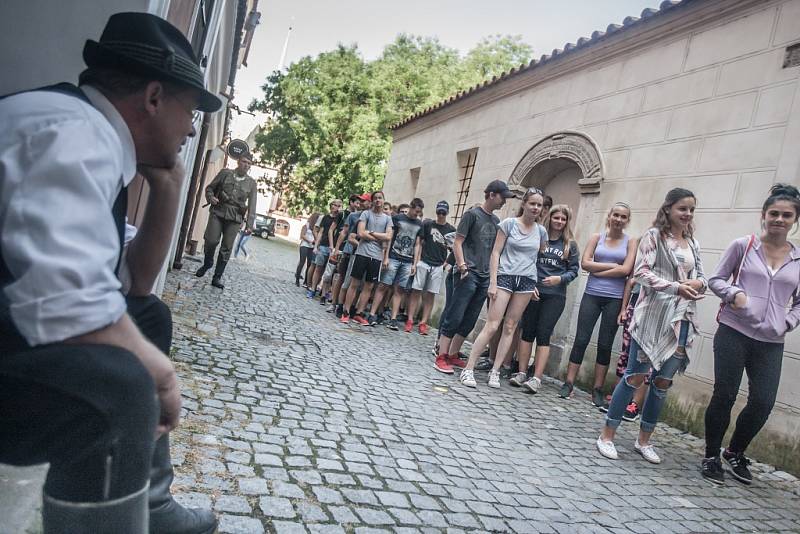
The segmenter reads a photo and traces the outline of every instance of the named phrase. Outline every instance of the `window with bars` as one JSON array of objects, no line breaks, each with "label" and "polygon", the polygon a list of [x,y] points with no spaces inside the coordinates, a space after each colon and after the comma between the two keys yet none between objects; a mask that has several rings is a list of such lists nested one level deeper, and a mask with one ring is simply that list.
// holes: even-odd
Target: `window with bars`
[{"label": "window with bars", "polygon": [[469,150],[459,152],[457,155],[459,171],[459,180],[457,198],[455,205],[452,211],[453,224],[457,225],[466,209],[466,205],[469,195],[478,149],[474,148]]}]

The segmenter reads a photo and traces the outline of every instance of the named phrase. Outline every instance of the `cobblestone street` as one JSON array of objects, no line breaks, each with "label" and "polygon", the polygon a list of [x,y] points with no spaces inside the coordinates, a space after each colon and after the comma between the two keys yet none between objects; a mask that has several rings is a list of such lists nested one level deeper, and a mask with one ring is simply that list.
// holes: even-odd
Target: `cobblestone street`
[{"label": "cobblestone street", "polygon": [[174,357],[184,384],[184,419],[173,439],[173,457],[178,473],[175,489],[183,503],[214,507],[221,516],[222,533],[452,532],[659,532],[800,531],[800,498],[794,478],[756,463],[756,484],[747,488],[728,478],[725,487],[714,487],[700,477],[701,440],[661,425],[653,440],[665,461],[651,466],[633,451],[636,424],[625,424],[618,437],[621,461],[601,459],[594,446],[603,418],[583,392],[568,402],[557,397],[556,383],[548,380],[538,395],[528,396],[505,385],[499,390],[488,389],[482,372],[477,390],[462,388],[453,377],[441,375],[432,368],[431,336],[342,325],[292,283],[297,250],[280,242],[251,239],[251,261],[231,261],[222,292],[210,286],[210,275],[201,280],[192,276],[197,264],[187,260],[183,271],[170,274],[164,296],[174,311],[176,332]]}]

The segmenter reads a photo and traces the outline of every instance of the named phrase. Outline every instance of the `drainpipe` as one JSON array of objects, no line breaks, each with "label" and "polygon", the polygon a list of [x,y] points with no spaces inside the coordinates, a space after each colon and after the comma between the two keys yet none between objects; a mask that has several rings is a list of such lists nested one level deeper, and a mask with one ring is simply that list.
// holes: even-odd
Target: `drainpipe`
[{"label": "drainpipe", "polygon": [[204,152],[202,149],[205,145],[210,125],[211,113],[205,113],[198,142],[198,149],[196,153],[184,208],[183,215],[176,248],[175,255],[172,267],[178,270],[182,269],[182,260],[188,237],[191,233],[190,222],[193,222],[195,214],[193,207],[193,201],[199,186],[201,178],[205,178],[205,172],[200,173],[200,167],[203,166],[203,172],[207,164],[207,157],[204,159]]}]

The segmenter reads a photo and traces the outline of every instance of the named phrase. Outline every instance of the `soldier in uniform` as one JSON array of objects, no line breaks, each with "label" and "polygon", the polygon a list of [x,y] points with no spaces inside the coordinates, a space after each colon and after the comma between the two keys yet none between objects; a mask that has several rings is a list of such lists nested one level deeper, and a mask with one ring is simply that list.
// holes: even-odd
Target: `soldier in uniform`
[{"label": "soldier in uniform", "polygon": [[230,257],[234,242],[246,214],[247,214],[246,229],[253,231],[256,212],[257,188],[255,180],[247,174],[252,163],[251,155],[245,154],[240,157],[236,170],[222,169],[205,189],[206,200],[211,204],[209,219],[204,236],[204,264],[196,273],[196,277],[203,277],[214,264],[214,254],[221,237],[222,241],[212,280],[212,286],[224,289],[221,279]]}]

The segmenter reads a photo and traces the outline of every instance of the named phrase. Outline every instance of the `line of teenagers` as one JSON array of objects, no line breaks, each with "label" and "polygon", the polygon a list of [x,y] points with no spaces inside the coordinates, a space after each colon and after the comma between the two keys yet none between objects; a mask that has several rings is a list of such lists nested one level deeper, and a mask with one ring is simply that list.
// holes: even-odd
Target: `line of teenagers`
[{"label": "line of teenagers", "polygon": [[[753,481],[744,452],[768,419],[777,394],[785,334],[800,324],[800,251],[786,239],[800,213],[800,194],[794,186],[776,184],[762,207],[762,233],[738,239],[727,248],[713,277],[706,279],[693,223],[696,200],[692,191],[679,188],[669,191],[650,228],[637,243],[624,232],[630,218],[630,206],[617,202],[608,213],[606,231],[591,237],[580,263],[590,274],[579,312],[578,330],[561,396],[568,398],[596,321],[601,318],[592,402],[608,413],[596,447],[607,458],[619,458],[613,440],[621,419],[634,420],[641,414],[640,432],[633,448],[652,464],[661,461],[650,440],[675,374],[685,371],[697,332],[696,305],[709,287],[722,301],[713,347],[715,379],[714,391],[706,413],[706,456],[702,463],[702,476],[719,483],[724,481],[723,459],[736,479],[747,484]],[[542,209],[543,193],[536,189],[527,190],[518,216],[500,222],[492,213],[513,195],[504,183],[495,180],[486,188],[484,204],[467,211],[458,228],[454,245],[455,267],[450,276],[453,290],[443,315],[436,369],[446,373],[461,367],[460,381],[471,388],[476,386],[473,370],[478,356],[502,324],[498,355],[489,376],[489,387],[499,387],[498,369],[509,349],[521,318],[525,332],[531,306],[541,309],[517,351],[521,370],[510,381],[536,393],[546,357],[552,328],[564,307],[560,301],[546,307],[544,288],[553,283],[550,273],[536,273],[542,266],[541,258],[555,237],[562,238],[562,259],[570,248],[569,209],[555,209],[539,226],[536,222]],[[607,405],[601,390],[610,361],[611,347],[619,324],[627,323],[624,370]],[[744,371],[749,376],[748,402],[739,416],[729,447],[719,452]],[[488,294],[489,304],[488,320],[476,339],[466,365],[457,355],[466,336],[471,332]],[[539,340],[534,376],[524,381],[532,340]],[[563,261],[561,279],[554,284],[563,289],[578,273]]]},{"label": "line of teenagers", "polygon": [[[744,452],[767,420],[777,397],[785,335],[800,323],[800,252],[786,237],[797,223],[800,210],[800,192],[791,185],[775,184],[763,205],[761,217],[762,233],[737,239],[725,251],[714,275],[707,279],[703,269],[700,246],[694,236],[693,220],[696,200],[691,190],[677,188],[668,193],[652,225],[639,242],[632,277],[641,287],[630,322],[630,342],[626,369],[614,390],[602,431],[597,440],[598,451],[607,458],[619,458],[613,440],[626,408],[635,393],[649,381],[650,385],[641,412],[640,431],[633,448],[650,463],[660,463],[660,458],[650,440],[675,375],[685,370],[693,353],[693,341],[697,334],[696,304],[708,288],[722,300],[713,346],[714,360],[714,390],[705,414],[706,452],[700,470],[707,480],[724,483],[723,459],[735,479],[748,485],[753,481]],[[736,427],[728,447],[720,450],[744,371],[749,379],[748,400],[736,423]]]}]

